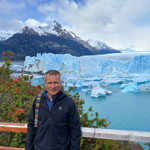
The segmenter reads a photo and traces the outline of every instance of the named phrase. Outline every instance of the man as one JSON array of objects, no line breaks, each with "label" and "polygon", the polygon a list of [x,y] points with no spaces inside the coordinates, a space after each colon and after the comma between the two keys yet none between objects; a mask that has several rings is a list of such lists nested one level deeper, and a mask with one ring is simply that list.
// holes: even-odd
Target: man
[{"label": "man", "polygon": [[35,111],[36,100],[35,99],[31,110],[29,115],[28,126],[28,130],[26,140],[26,150],[79,150],[80,148],[81,129],[80,124],[80,120],[77,109],[73,100],[65,94],[60,90],[62,85],[61,79],[61,75],[58,71],[54,70],[49,70],[51,71],[46,72],[44,77],[46,90],[44,92],[41,97],[38,116],[38,124],[37,129],[34,125]]}]

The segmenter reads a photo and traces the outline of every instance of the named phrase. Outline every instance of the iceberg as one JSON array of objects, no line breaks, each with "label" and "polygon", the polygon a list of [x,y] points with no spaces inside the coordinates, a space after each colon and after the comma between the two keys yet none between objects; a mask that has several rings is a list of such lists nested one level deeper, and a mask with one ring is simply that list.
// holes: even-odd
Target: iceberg
[{"label": "iceberg", "polygon": [[95,97],[96,98],[100,97],[104,97],[108,94],[111,94],[112,92],[112,91],[105,89],[103,89],[100,85],[96,85],[92,87],[91,88],[91,97]]},{"label": "iceberg", "polygon": [[106,95],[105,90],[98,85],[93,87],[92,86],[91,93],[91,97],[95,97],[96,98],[101,97],[105,97]]},{"label": "iceberg", "polygon": [[122,90],[121,91],[125,93],[128,92],[138,92],[139,91],[139,87],[137,82],[132,82],[134,83],[122,84],[121,86]]},{"label": "iceberg", "polygon": [[136,79],[136,82],[130,82],[126,84],[122,84],[120,87],[123,89],[120,91],[125,92],[133,92],[146,91],[150,91],[150,81],[143,80],[143,77],[140,82],[140,80],[137,81]]}]

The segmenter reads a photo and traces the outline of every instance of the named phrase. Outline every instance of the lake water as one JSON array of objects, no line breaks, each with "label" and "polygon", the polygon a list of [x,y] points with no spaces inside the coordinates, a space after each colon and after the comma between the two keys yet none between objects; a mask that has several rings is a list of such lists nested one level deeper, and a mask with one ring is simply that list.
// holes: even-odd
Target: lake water
[{"label": "lake water", "polygon": [[120,90],[120,84],[114,84],[116,85],[111,85],[108,87],[113,93],[103,98],[91,98],[89,93],[86,93],[80,90],[76,90],[80,93],[81,99],[82,97],[85,101],[84,109],[88,111],[89,106],[92,106],[94,111],[99,113],[100,118],[108,118],[108,120],[112,122],[108,128],[115,129],[131,130],[142,131],[150,131],[150,92],[140,92],[136,93],[132,92],[128,93],[122,93]]},{"label": "lake water", "polygon": [[[150,92],[140,92],[136,93],[132,92],[128,93],[122,93],[120,89],[120,84],[116,84],[112,85],[108,85],[110,86],[106,89],[110,89],[113,93],[103,98],[92,98],[89,93],[86,93],[81,90],[78,89],[72,93],[80,92],[79,93],[81,98],[85,99],[84,110],[87,111],[90,106],[92,106],[94,111],[99,113],[99,117],[102,118],[108,118],[108,119],[111,123],[108,128],[111,129],[127,130],[138,131],[143,131],[150,132]],[[149,150],[148,146],[146,145],[142,142],[139,143],[144,147],[144,150]]]}]

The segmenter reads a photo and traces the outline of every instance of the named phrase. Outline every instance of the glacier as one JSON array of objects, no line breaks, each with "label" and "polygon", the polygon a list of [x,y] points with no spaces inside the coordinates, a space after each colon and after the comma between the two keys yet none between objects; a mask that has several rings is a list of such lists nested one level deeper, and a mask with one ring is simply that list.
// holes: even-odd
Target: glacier
[{"label": "glacier", "polygon": [[[150,52],[136,52],[134,53],[124,53],[100,55],[82,56],[78,57],[67,54],[60,54],[44,53],[42,54],[38,53],[36,57],[26,56],[24,64],[24,71],[29,72],[36,73],[40,73],[44,74],[47,71],[52,69],[59,70],[62,75],[62,80],[66,82],[70,86],[76,85],[76,87],[81,88],[85,87],[90,88],[91,96],[99,97],[99,95],[105,96],[107,94],[103,91],[107,90],[107,85],[112,84],[121,84],[120,88],[122,92],[127,92],[150,91]],[[35,80],[33,84],[38,84]],[[41,84],[41,80],[39,78],[40,82]]]}]

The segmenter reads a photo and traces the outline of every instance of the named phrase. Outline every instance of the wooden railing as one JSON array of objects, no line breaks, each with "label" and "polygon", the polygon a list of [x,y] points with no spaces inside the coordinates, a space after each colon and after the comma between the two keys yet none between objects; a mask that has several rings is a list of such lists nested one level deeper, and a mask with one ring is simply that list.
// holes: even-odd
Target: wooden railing
[{"label": "wooden railing", "polygon": [[[82,127],[82,136],[85,137],[94,138],[109,139],[116,140],[131,141],[148,142],[150,142],[150,132],[133,131],[123,130],[106,129],[94,128],[90,128]],[[0,122],[0,131],[11,132],[27,132],[27,124],[19,123],[8,123]],[[24,150],[21,148],[16,148],[4,147],[0,146],[0,150]]]}]

